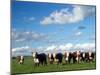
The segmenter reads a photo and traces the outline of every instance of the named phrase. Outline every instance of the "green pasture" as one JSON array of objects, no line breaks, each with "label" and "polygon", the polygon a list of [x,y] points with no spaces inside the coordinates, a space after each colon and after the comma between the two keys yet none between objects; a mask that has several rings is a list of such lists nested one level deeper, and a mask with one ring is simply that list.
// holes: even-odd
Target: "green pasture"
[{"label": "green pasture", "polygon": [[12,75],[19,74],[23,74],[28,73],[26,74],[33,73],[37,73],[52,72],[59,72],[57,71],[61,72],[64,71],[68,71],[83,70],[89,70],[96,69],[96,65],[95,61],[92,63],[85,63],[87,62],[83,63],[81,63],[77,64],[79,63],[73,64],[74,63],[69,64],[65,64],[64,60],[63,63],[59,65],[55,64],[49,64],[48,62],[47,66],[44,66],[40,65],[39,67],[35,67],[34,65],[33,58],[29,57],[25,57],[25,61],[24,64],[20,65],[22,64],[18,64],[16,57],[15,59],[12,59],[11,65],[11,69]]}]

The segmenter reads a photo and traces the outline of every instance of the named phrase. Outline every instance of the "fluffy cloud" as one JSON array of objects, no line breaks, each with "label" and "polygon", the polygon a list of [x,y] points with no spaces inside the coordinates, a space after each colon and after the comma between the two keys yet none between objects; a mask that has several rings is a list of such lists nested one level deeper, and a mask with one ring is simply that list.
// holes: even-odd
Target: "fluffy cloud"
[{"label": "fluffy cloud", "polygon": [[29,55],[27,56],[31,55],[31,50],[29,46],[24,46],[20,47],[12,48],[12,56],[16,56],[23,55]]},{"label": "fluffy cloud", "polygon": [[20,47],[14,48],[13,47],[12,52],[20,51],[23,51],[29,49],[29,46],[23,46],[25,47]]},{"label": "fluffy cloud", "polygon": [[77,5],[73,5],[72,8],[73,8],[70,12],[70,8],[61,9],[60,11],[56,11],[52,12],[49,16],[45,17],[40,23],[44,25],[55,24],[62,24],[71,23],[75,23],[83,20],[87,17],[94,14],[95,10],[95,8],[91,6],[87,6]]},{"label": "fluffy cloud", "polygon": [[94,51],[95,49],[95,43],[88,43],[78,44],[66,43],[68,44],[60,45],[54,45],[48,46],[45,50],[45,51],[52,52],[56,51],[58,52],[61,51],[59,52],[68,51],[77,51],[75,50],[88,51],[89,50]]},{"label": "fluffy cloud", "polygon": [[52,45],[48,47],[47,47],[46,51],[53,50],[57,48],[57,46],[56,45]]},{"label": "fluffy cloud", "polygon": [[85,43],[83,44],[77,44],[72,48],[76,49],[89,50],[94,50],[95,48],[95,44],[93,43]]},{"label": "fluffy cloud", "polygon": [[12,34],[12,40],[16,42],[27,41],[38,40],[45,39],[46,35],[45,37],[45,34],[36,32],[28,31],[20,32],[22,31],[12,31],[11,36]]},{"label": "fluffy cloud", "polygon": [[52,52],[50,53],[58,52],[62,52],[62,53],[66,51],[71,51],[69,52],[78,50],[83,51],[95,51],[95,43],[88,43],[78,44],[66,43],[68,44],[58,45],[52,45],[45,47],[31,48],[28,46],[19,47],[15,48],[12,49],[12,56],[25,55],[31,55],[31,52],[36,52],[40,53],[44,52],[47,53]]},{"label": "fluffy cloud", "polygon": [[66,49],[69,50],[73,47],[73,44],[69,43],[68,44],[62,45],[59,46],[59,49],[66,50]]}]

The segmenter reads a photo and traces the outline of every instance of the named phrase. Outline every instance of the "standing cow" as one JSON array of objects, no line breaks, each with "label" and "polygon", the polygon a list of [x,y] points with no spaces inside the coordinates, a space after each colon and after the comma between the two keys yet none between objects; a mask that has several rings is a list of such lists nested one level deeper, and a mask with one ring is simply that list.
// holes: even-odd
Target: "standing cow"
[{"label": "standing cow", "polygon": [[52,63],[53,65],[54,59],[53,54],[51,53],[48,54],[48,59],[51,65]]},{"label": "standing cow", "polygon": [[81,57],[81,52],[79,51],[74,52],[72,53],[73,63],[80,63]]},{"label": "standing cow", "polygon": [[36,53],[33,53],[34,63],[39,66],[39,64],[43,65],[47,65],[47,58],[45,53],[40,53],[39,55],[36,51]]},{"label": "standing cow", "polygon": [[77,62],[76,58],[77,56],[76,52],[72,52],[72,55],[73,63],[76,63]]},{"label": "standing cow", "polygon": [[89,62],[93,62],[94,58],[94,53],[90,51],[89,53],[88,51],[89,57]]},{"label": "standing cow", "polygon": [[72,53],[70,52],[65,52],[64,56],[65,58],[66,63],[71,63],[72,55]]},{"label": "standing cow", "polygon": [[54,60],[57,64],[61,64],[62,63],[63,55],[62,53],[55,53],[57,54],[53,53]]},{"label": "standing cow", "polygon": [[82,61],[85,62],[93,62],[94,58],[94,53],[90,51],[89,52],[85,52],[81,53]]},{"label": "standing cow", "polygon": [[77,58],[76,56],[77,63],[80,63],[81,57],[81,52],[80,51],[76,51],[76,54]]},{"label": "standing cow", "polygon": [[81,62],[85,62],[86,60],[86,53],[85,52],[81,52]]},{"label": "standing cow", "polygon": [[18,62],[19,64],[23,64],[24,62],[24,56],[18,56]]}]

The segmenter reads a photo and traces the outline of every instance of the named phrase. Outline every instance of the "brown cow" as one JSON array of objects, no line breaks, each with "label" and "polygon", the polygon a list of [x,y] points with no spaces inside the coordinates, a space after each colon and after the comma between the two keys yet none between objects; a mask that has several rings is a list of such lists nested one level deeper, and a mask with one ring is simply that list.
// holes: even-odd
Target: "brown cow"
[{"label": "brown cow", "polygon": [[65,62],[67,63],[71,63],[72,55],[72,53],[70,52],[65,52],[64,56],[65,58]]},{"label": "brown cow", "polygon": [[23,64],[24,62],[24,56],[18,56],[18,62],[19,64]]},{"label": "brown cow", "polygon": [[81,52],[79,51],[74,52],[72,53],[73,63],[77,63],[75,62],[80,63],[81,57]]},{"label": "brown cow", "polygon": [[48,57],[50,64],[53,64],[54,60],[53,54],[51,52],[50,54],[49,52]]}]

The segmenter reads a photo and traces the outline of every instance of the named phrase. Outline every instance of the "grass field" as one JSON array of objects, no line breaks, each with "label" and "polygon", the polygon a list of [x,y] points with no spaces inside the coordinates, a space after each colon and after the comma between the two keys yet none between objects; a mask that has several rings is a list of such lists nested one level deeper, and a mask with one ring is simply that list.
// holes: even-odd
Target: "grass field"
[{"label": "grass field", "polygon": [[[47,66],[43,66],[41,65],[38,67],[34,67],[34,63],[31,57],[25,57],[25,63],[22,65],[18,64],[17,60],[16,59],[12,59],[12,63],[11,67],[12,75],[19,74],[23,74],[27,73],[25,74],[34,73],[38,73],[51,72],[58,72],[59,71],[60,72],[65,71],[69,71],[82,70],[89,70],[97,68],[96,67],[96,63],[95,62],[91,63],[82,63],[76,64],[78,63],[74,64],[73,63],[69,64],[60,64],[61,65],[51,64],[53,65],[48,64]],[[64,63],[64,61],[62,62]]]}]

